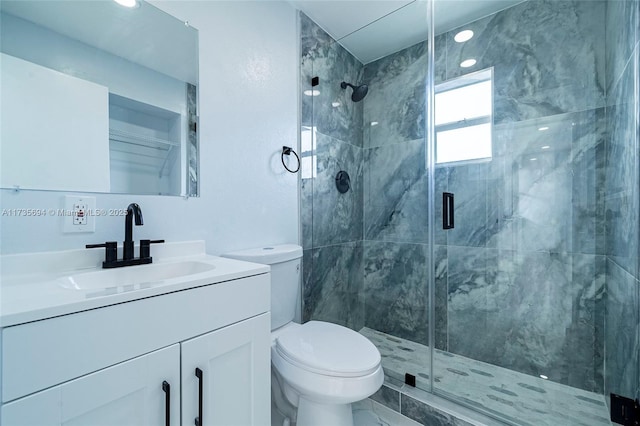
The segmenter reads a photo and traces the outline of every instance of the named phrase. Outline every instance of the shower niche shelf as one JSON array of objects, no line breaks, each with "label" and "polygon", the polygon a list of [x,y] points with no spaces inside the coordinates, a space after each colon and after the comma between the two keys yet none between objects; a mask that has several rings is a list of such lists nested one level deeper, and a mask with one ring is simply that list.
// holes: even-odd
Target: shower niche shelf
[{"label": "shower niche shelf", "polygon": [[109,98],[109,143],[111,182],[112,192],[130,192],[159,194],[175,192],[180,185],[180,160],[184,131],[183,117],[180,113],[168,110],[110,93]]}]

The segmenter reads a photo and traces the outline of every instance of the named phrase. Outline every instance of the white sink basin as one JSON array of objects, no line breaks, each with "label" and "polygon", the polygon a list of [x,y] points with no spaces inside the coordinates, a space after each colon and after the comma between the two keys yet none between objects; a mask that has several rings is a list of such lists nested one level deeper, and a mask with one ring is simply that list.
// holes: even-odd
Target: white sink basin
[{"label": "white sink basin", "polygon": [[167,280],[211,271],[216,268],[213,264],[191,260],[167,263],[162,263],[123,267],[75,274],[63,277],[58,280],[62,287],[75,290],[98,290],[110,288],[118,288],[125,291],[148,288],[162,284]]}]

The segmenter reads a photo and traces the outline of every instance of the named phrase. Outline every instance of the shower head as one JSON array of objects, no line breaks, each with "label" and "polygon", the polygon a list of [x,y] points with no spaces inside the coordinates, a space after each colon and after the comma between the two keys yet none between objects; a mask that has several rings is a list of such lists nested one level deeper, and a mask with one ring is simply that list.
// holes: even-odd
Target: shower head
[{"label": "shower head", "polygon": [[365,98],[368,92],[368,88],[367,84],[363,84],[359,86],[355,86],[351,84],[347,83],[343,81],[341,84],[341,89],[347,89],[345,88],[350,87],[354,90],[353,91],[351,98],[353,102],[358,102]]}]

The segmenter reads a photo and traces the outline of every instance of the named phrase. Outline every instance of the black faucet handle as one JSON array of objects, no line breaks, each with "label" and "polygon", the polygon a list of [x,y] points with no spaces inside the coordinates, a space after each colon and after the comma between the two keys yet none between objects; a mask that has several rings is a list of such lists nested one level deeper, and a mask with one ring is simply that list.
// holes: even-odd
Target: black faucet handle
[{"label": "black faucet handle", "polygon": [[99,244],[88,244],[85,246],[87,249],[96,248],[105,248],[105,263],[109,263],[117,261],[117,242],[113,241],[109,241],[111,242],[107,242]]},{"label": "black faucet handle", "polygon": [[140,241],[140,258],[150,258],[150,245],[152,244],[156,244],[163,243],[166,241],[164,240],[155,240],[143,239],[141,240]]}]

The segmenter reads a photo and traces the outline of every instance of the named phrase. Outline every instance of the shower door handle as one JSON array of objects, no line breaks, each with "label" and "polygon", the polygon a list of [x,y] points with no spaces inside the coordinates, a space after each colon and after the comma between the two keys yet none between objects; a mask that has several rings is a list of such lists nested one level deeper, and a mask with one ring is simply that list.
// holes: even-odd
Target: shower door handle
[{"label": "shower door handle", "polygon": [[454,194],[447,192],[443,192],[443,229],[454,229]]}]

